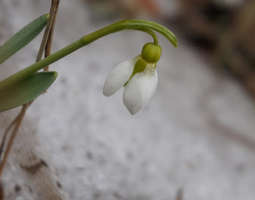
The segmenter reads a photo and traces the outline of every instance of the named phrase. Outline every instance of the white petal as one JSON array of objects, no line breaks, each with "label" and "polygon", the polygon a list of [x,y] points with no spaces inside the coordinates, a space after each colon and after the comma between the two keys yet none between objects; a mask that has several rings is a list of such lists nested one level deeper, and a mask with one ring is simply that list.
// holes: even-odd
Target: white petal
[{"label": "white petal", "polygon": [[130,113],[134,115],[136,113],[144,107],[149,101],[155,92],[155,91],[157,87],[158,80],[158,76],[157,71],[153,72],[142,72],[135,75],[129,82],[125,88],[123,99],[124,105],[126,106]]},{"label": "white petal", "polygon": [[132,74],[135,63],[135,59],[130,60],[126,61],[125,61],[116,66],[108,75],[104,84],[103,93],[106,96],[111,96],[127,82]]}]

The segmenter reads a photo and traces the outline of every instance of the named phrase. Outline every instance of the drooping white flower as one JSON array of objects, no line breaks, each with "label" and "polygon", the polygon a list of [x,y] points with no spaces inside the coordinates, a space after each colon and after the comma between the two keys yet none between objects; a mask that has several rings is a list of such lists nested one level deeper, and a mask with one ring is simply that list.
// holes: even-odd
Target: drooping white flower
[{"label": "drooping white flower", "polygon": [[[103,94],[106,96],[110,96],[114,94],[118,90],[122,87],[124,87],[123,102],[129,111],[133,115],[142,109],[149,101],[155,92],[158,82],[158,75],[156,69],[156,63],[159,59],[160,55],[156,49],[151,49],[154,51],[148,51],[148,48],[145,48],[147,44],[143,47],[142,55],[135,58],[121,63],[114,68],[109,74],[106,79],[103,90]],[[150,48],[154,48],[155,45],[153,43],[153,47],[150,42],[149,45]],[[159,46],[156,46],[157,49],[161,50]],[[155,52],[158,54],[155,57]],[[146,53],[144,56],[144,51]]]}]

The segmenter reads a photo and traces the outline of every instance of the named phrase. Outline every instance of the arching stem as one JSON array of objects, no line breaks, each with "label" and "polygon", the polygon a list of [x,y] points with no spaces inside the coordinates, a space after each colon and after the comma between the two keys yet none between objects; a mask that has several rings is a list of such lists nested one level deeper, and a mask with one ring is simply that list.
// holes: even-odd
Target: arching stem
[{"label": "arching stem", "polygon": [[156,34],[152,31],[157,31],[167,38],[174,46],[177,46],[177,41],[174,35],[170,30],[163,26],[153,22],[142,20],[123,20],[107,26],[85,36],[62,49],[56,52],[44,59],[16,73],[4,80],[0,82],[0,89],[8,86],[16,82],[26,78],[36,72],[42,69],[52,63],[58,60],[87,45],[100,38],[110,34],[124,30],[137,30],[145,32],[152,36],[155,44],[159,43],[158,42]]}]

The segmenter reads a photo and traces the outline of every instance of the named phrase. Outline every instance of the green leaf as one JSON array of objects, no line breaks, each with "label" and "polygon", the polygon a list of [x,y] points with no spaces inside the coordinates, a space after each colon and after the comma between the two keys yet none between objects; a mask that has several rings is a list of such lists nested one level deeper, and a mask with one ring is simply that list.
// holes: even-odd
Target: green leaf
[{"label": "green leaf", "polygon": [[33,40],[43,29],[46,25],[48,21],[49,17],[49,14],[45,14],[36,19],[29,24],[27,25],[18,32],[7,41],[0,47],[0,64],[1,64],[11,56],[14,54]]},{"label": "green leaf", "polygon": [[57,75],[57,72],[40,72],[32,75],[25,79],[8,86],[9,87],[0,88],[0,112],[19,106],[29,102],[33,100],[48,89],[56,79]]}]

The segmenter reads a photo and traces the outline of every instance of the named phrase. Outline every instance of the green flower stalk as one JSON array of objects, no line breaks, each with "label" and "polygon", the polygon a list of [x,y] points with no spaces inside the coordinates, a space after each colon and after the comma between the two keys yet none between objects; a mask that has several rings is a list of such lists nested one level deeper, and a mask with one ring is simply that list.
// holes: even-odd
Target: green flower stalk
[{"label": "green flower stalk", "polygon": [[[0,93],[2,90],[6,90],[6,88],[13,87],[18,84],[25,80],[40,70],[49,65],[64,57],[85,46],[107,35],[124,30],[135,30],[144,32],[148,34],[152,37],[154,43],[149,43],[145,45],[139,60],[140,63],[142,58],[145,62],[144,69],[147,69],[147,63],[150,63],[153,67],[159,58],[161,53],[161,49],[158,44],[157,36],[155,32],[157,32],[161,34],[168,39],[171,44],[176,47],[177,45],[177,41],[175,36],[170,30],[165,27],[154,22],[142,20],[123,20],[118,22],[117,22],[107,26],[89,34],[84,36],[78,40],[69,45],[62,49],[52,54],[46,58],[12,75],[4,80],[0,81]],[[1,105],[1,99],[0,102]]]}]

